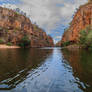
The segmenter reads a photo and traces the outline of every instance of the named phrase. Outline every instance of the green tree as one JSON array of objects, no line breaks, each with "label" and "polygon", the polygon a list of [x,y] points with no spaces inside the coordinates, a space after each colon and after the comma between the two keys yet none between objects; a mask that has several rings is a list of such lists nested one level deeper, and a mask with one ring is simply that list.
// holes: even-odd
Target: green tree
[{"label": "green tree", "polygon": [[30,38],[29,40],[28,36],[24,36],[21,40],[19,44],[19,46],[20,46],[24,48],[31,46],[30,45]]},{"label": "green tree", "polygon": [[90,26],[89,26],[84,29],[85,30],[80,31],[80,38],[79,41],[80,39],[79,43],[87,48],[92,47],[92,30]]}]

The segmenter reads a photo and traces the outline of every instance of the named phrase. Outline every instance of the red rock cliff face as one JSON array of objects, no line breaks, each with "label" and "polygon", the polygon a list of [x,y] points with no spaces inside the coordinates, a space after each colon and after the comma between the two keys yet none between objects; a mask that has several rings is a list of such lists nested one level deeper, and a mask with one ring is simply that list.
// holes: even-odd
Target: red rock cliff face
[{"label": "red rock cliff face", "polygon": [[74,17],[68,30],[64,32],[64,34],[62,38],[62,42],[70,41],[73,42],[77,43],[79,41],[80,31],[84,29],[85,28],[90,25],[91,27],[92,25],[92,3],[87,3],[87,4],[80,6],[80,7],[76,13]]},{"label": "red rock cliff face", "polygon": [[58,41],[55,46],[57,47],[61,47],[61,41]]},{"label": "red rock cliff face", "polygon": [[0,7],[0,40],[4,40],[2,41],[6,44],[7,42],[11,42],[13,45],[17,45],[24,36],[27,35],[30,40],[31,45],[29,46],[32,47],[40,47],[51,46],[55,45],[53,43],[53,41],[51,37],[47,37],[49,36],[40,28],[36,25],[31,23],[32,22],[28,19],[30,18],[25,17],[25,16],[18,13],[12,10],[8,10],[10,9]]},{"label": "red rock cliff face", "polygon": [[40,28],[34,24],[33,25],[33,35],[30,37],[32,37],[31,44],[33,47],[45,47],[43,46],[47,47],[51,47],[54,46],[54,45],[52,37],[49,36],[45,33],[47,32],[45,32]]}]

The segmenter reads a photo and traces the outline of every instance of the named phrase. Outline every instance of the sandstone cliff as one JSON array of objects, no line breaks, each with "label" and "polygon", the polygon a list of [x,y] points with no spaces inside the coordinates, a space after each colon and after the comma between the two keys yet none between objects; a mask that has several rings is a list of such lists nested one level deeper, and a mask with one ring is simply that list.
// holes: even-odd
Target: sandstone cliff
[{"label": "sandstone cliff", "polygon": [[54,45],[57,47],[61,47],[61,41],[59,41]]},{"label": "sandstone cliff", "polygon": [[2,44],[13,43],[11,44],[16,45],[20,44],[20,43],[22,39],[26,39],[27,41],[27,38],[29,42],[30,40],[30,46],[28,47],[42,47],[49,46],[53,46],[53,39],[46,34],[46,32],[45,32],[40,28],[36,25],[31,23],[30,19],[26,17],[23,15],[19,14],[19,13],[9,9],[0,7],[0,43]]},{"label": "sandstone cliff", "polygon": [[77,43],[79,41],[80,31],[84,29],[88,26],[90,25],[92,28],[92,2],[88,3],[84,5],[80,6],[80,7],[76,13],[70,25],[70,26],[66,32],[65,30],[63,37],[62,38],[62,42],[66,42],[69,41],[75,43]]}]

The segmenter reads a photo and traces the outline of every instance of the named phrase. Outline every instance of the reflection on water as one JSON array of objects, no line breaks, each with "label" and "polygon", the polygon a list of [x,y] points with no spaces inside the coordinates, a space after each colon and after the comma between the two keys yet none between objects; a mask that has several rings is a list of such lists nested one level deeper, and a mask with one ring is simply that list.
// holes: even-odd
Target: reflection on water
[{"label": "reflection on water", "polygon": [[29,72],[27,71],[29,71],[36,68],[36,67],[40,66],[43,62],[48,56],[49,55],[51,54],[52,50],[48,50],[36,49],[12,49],[14,50],[6,49],[2,49],[4,50],[0,50],[0,90],[9,90],[15,87],[21,82],[24,81],[29,74]]},{"label": "reflection on water", "polygon": [[0,50],[0,92],[92,92],[92,62],[92,53],[90,52],[85,51],[81,50],[71,50],[73,51],[66,50],[62,50],[59,48],[49,48],[35,49],[31,48],[33,49],[4,49]]},{"label": "reflection on water", "polygon": [[62,50],[64,60],[63,60],[66,65],[66,62],[68,62],[70,66],[71,66],[73,71],[73,75],[76,79],[76,83],[78,83],[79,87],[80,88],[85,92],[92,92],[92,52],[91,51],[81,50]]}]

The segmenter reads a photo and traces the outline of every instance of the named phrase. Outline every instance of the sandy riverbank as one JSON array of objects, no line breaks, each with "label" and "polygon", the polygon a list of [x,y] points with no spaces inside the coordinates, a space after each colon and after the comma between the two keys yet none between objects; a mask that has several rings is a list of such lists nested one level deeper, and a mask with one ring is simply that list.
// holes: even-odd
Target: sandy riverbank
[{"label": "sandy riverbank", "polygon": [[4,45],[0,45],[0,49],[3,48],[7,48],[11,49],[16,48],[21,48],[18,46],[10,46]]}]

